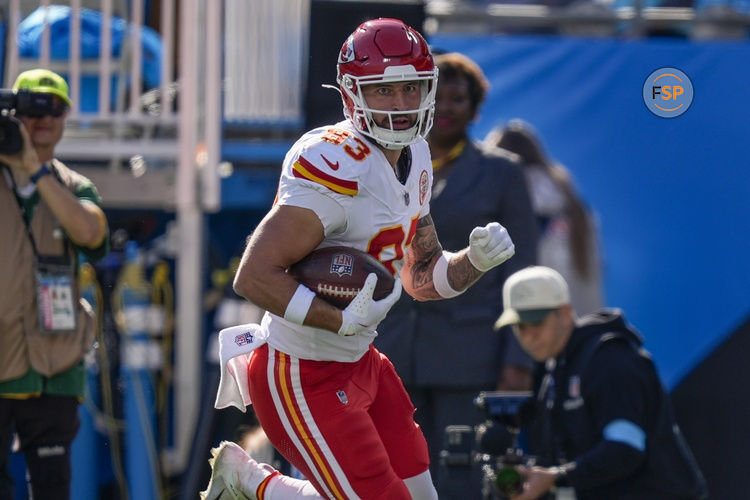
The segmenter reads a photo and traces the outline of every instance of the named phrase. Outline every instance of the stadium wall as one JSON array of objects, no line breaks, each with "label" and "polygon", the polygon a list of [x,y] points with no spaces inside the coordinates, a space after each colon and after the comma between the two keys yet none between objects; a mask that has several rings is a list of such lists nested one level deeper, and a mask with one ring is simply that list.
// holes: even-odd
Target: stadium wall
[{"label": "stadium wall", "polygon": [[[513,118],[524,118],[538,129],[550,154],[572,171],[580,191],[599,216],[604,257],[606,303],[623,309],[630,321],[641,330],[668,386],[672,389],[750,316],[750,187],[750,151],[747,138],[750,101],[742,89],[750,78],[750,42],[702,42],[668,39],[619,40],[538,36],[531,37],[434,35],[429,41],[435,50],[464,52],[481,64],[493,88],[471,133],[481,139],[493,128]],[[641,94],[646,79],[656,68],[675,67],[689,75],[695,91],[691,107],[680,117],[668,119],[655,116],[646,107]]]},{"label": "stadium wall", "polygon": [[[551,155],[570,169],[583,196],[598,214],[604,257],[606,303],[624,309],[629,320],[641,330],[673,398],[677,419],[707,479],[712,498],[745,498],[750,485],[743,463],[750,437],[745,417],[750,411],[750,397],[744,385],[750,374],[745,358],[750,340],[750,234],[750,150],[747,139],[750,102],[743,89],[750,76],[750,43],[661,39],[617,40],[576,38],[436,35],[429,40],[435,49],[465,52],[483,67],[493,88],[471,133],[481,139],[493,128],[513,118],[523,118],[537,127]],[[690,109],[678,118],[664,119],[651,114],[642,99],[642,89],[649,74],[662,67],[674,67],[686,73],[694,86],[694,98]]]}]

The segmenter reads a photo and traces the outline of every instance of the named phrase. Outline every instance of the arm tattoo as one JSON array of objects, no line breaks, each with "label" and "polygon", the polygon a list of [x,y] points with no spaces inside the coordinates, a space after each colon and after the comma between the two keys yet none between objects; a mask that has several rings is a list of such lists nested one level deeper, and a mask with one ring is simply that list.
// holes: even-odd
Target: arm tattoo
[{"label": "arm tattoo", "polygon": [[476,282],[484,273],[475,268],[464,254],[463,258],[457,259],[453,259],[454,264],[448,267],[448,280],[452,287],[457,290],[464,290]]},{"label": "arm tattoo", "polygon": [[[414,296],[423,299],[442,299],[434,288],[433,275],[434,266],[443,250],[439,242],[431,216],[428,215],[418,220],[416,233],[412,241],[412,245],[405,258],[405,266],[409,270],[410,288]],[[464,290],[477,281],[483,274],[472,265],[466,256],[466,251],[462,250],[452,258],[448,268],[448,281],[455,290]]]},{"label": "arm tattoo", "polygon": [[429,214],[424,217],[420,218],[417,222],[417,228],[418,228],[429,226],[433,226],[434,228],[434,223],[431,217]]},{"label": "arm tattoo", "polygon": [[405,263],[407,267],[411,269],[411,286],[415,292],[426,292],[431,289],[433,291],[428,295],[434,295],[433,279],[432,274],[435,261],[435,257],[441,254],[442,248],[438,240],[437,236],[431,216],[428,215],[418,220],[416,233],[412,241],[411,247],[406,256]]}]

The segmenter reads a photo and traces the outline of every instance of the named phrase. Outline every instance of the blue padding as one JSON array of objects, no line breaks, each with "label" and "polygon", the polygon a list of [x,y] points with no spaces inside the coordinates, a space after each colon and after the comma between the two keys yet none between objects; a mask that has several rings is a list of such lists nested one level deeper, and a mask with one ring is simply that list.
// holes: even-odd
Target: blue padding
[{"label": "blue padding", "polygon": [[[672,388],[750,315],[749,287],[750,279],[750,149],[747,138],[750,97],[739,90],[750,78],[750,41],[707,41],[656,39],[623,40],[542,36],[442,35],[431,36],[432,47],[465,53],[482,67],[492,87],[470,135],[482,139],[493,127],[518,117],[535,125],[549,154],[570,169],[583,197],[597,213],[603,251],[606,305],[621,307],[631,322],[645,335],[647,349],[652,353],[667,386]],[[691,108],[678,118],[666,119],[653,115],[643,102],[642,91],[646,78],[656,69],[669,66],[680,69],[692,79],[695,95]]]},{"label": "blue padding", "polygon": [[237,162],[264,163],[269,163],[276,164],[280,167],[285,155],[293,143],[289,141],[285,141],[275,142],[271,141],[259,142],[237,141],[235,142],[225,142],[222,146],[221,156],[224,161]]},{"label": "blue padding", "polygon": [[221,209],[267,209],[271,207],[276,193],[280,169],[260,169],[235,169],[233,174],[229,177],[222,179],[221,184]]},{"label": "blue padding", "polygon": [[260,130],[301,131],[304,126],[304,121],[302,117],[284,117],[263,119],[261,118],[242,118],[236,117],[228,118],[224,117],[224,125],[235,128],[252,131],[253,130]]},{"label": "blue padding", "polygon": [[[59,5],[51,5],[46,12],[47,20],[50,26],[51,56],[52,60],[67,60],[69,56],[72,10],[69,6]],[[162,46],[159,34],[147,26],[142,26],[140,40],[142,48],[142,77],[145,88],[154,88],[160,86]],[[23,58],[39,58],[45,16],[45,7],[40,7],[31,13],[19,24],[17,37],[19,56]],[[81,8],[81,59],[93,59],[100,58],[102,19],[102,14],[98,11],[86,8]],[[80,110],[85,111],[96,111],[98,107],[98,76],[89,76],[83,75],[82,82]],[[130,25],[123,19],[113,15],[111,22],[111,37],[112,57],[119,57],[129,34]],[[112,90],[112,108],[115,109],[115,101],[117,81],[113,77]]]},{"label": "blue padding", "polygon": [[619,419],[611,422],[603,429],[603,436],[605,440],[622,443],[630,446],[642,452],[645,452],[646,440],[646,434],[641,428],[632,422],[624,419]]},{"label": "blue padding", "polygon": [[[72,15],[72,8],[62,5],[51,5],[46,12],[47,20],[50,27],[51,57],[55,60],[65,60],[69,58],[70,36],[70,27]],[[41,6],[31,13],[19,24],[17,38],[20,57],[39,58],[45,15],[45,8]],[[141,41],[143,52],[143,78],[147,87],[157,87],[160,81],[160,63],[162,54],[161,39],[157,32],[147,26],[141,26]],[[101,45],[102,14],[98,11],[86,8],[81,8],[81,58],[99,58]],[[129,32],[129,24],[123,19],[113,15],[111,22],[112,37],[111,45],[113,57],[119,57]]]}]

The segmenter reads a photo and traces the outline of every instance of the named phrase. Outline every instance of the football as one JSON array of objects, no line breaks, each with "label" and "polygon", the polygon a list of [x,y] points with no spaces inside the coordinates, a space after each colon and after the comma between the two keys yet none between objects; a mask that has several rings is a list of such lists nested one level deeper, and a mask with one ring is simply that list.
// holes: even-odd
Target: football
[{"label": "football", "polygon": [[336,307],[345,308],[359,292],[369,274],[375,273],[378,279],[373,295],[375,301],[386,297],[393,289],[395,281],[389,270],[379,261],[365,252],[353,248],[341,246],[335,246],[318,249],[312,252],[300,261],[291,266],[288,271],[295,279],[315,292],[318,296]]}]

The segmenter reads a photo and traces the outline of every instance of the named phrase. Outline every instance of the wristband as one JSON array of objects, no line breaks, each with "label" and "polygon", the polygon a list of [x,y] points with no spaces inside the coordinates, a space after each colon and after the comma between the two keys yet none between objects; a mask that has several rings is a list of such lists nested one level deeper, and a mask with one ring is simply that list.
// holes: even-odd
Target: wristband
[{"label": "wristband", "polygon": [[451,298],[462,294],[465,290],[457,291],[451,287],[447,276],[448,262],[453,254],[449,252],[443,251],[436,263],[433,269],[433,280],[434,288],[441,297],[446,298]]},{"label": "wristband", "polygon": [[52,172],[45,162],[39,169],[39,170],[30,177],[30,181],[34,184],[38,184],[36,183],[44,176],[50,174],[52,174]]},{"label": "wristband", "polygon": [[304,285],[300,284],[288,304],[284,313],[284,319],[295,324],[302,325],[307,314],[311,306],[315,293]]}]

